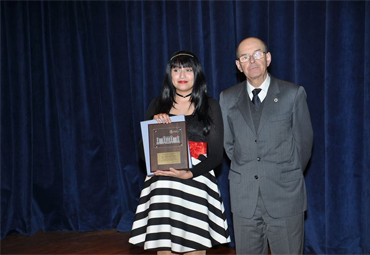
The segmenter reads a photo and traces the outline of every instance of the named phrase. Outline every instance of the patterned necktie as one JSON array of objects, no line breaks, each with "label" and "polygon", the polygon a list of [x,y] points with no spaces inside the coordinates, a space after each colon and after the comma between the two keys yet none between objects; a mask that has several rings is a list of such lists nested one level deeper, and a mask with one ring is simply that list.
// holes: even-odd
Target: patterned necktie
[{"label": "patterned necktie", "polygon": [[252,102],[256,107],[260,107],[259,106],[261,103],[260,98],[259,100],[258,94],[260,93],[261,89],[255,89],[252,91],[253,95]]}]

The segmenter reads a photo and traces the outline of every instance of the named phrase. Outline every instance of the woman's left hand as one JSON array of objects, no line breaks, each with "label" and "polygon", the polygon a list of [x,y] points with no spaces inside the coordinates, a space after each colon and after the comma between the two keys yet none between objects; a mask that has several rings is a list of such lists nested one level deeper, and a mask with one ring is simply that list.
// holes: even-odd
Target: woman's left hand
[{"label": "woman's left hand", "polygon": [[169,170],[158,170],[153,173],[157,176],[166,176],[178,178],[183,179],[189,179],[193,177],[193,175],[191,171],[179,170],[174,169],[176,168],[169,168]]},{"label": "woman's left hand", "polygon": [[160,113],[155,115],[154,114],[153,119],[154,119],[159,123],[164,123],[166,124],[171,123],[171,120],[169,115],[165,113]]}]

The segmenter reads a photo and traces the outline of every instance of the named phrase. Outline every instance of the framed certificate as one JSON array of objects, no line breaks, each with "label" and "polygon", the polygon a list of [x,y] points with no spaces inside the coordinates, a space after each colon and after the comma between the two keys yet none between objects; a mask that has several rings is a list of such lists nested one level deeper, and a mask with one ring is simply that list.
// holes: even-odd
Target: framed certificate
[{"label": "framed certificate", "polygon": [[[144,150],[145,162],[147,175],[153,175],[155,170],[159,170],[155,168],[152,172],[150,157],[149,135],[149,125],[154,124],[162,125],[162,126],[167,125],[169,124],[160,124],[155,120],[149,120],[145,121],[141,121],[140,123],[141,127],[142,139]],[[171,116],[170,118],[172,123],[185,121],[185,116],[183,115],[178,115],[176,116]],[[186,145],[188,151],[188,155],[189,169],[192,168],[192,164],[189,147],[187,140]]]},{"label": "framed certificate", "polygon": [[189,168],[188,145],[187,135],[186,128],[186,121],[182,121],[178,122],[174,122],[166,124],[148,124],[149,140],[149,145],[150,161],[151,171],[162,170],[167,170],[171,167],[180,170],[184,170]]}]

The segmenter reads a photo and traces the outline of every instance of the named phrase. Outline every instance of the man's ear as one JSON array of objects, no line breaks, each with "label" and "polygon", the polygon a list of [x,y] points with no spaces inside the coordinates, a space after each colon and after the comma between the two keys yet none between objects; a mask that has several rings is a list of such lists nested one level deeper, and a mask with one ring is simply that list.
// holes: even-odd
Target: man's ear
[{"label": "man's ear", "polygon": [[239,61],[240,60],[235,60],[236,65],[239,71],[242,72],[243,72],[242,67],[241,69],[241,65]]},{"label": "man's ear", "polygon": [[270,64],[272,59],[271,54],[269,51],[268,53],[266,53],[267,68]]}]

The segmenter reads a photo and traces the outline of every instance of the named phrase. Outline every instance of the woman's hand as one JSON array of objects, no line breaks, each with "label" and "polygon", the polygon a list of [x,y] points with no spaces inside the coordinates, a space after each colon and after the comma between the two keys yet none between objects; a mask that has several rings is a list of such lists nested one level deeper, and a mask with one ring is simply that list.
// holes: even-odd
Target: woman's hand
[{"label": "woman's hand", "polygon": [[167,123],[165,124],[171,123],[171,120],[168,114],[164,113],[160,113],[155,115],[154,115],[153,119],[154,119],[159,123]]},{"label": "woman's hand", "polygon": [[173,168],[169,168],[169,170],[158,170],[153,173],[157,176],[166,176],[178,178],[183,179],[189,179],[193,177],[193,175],[191,171],[179,170],[177,170]]}]

